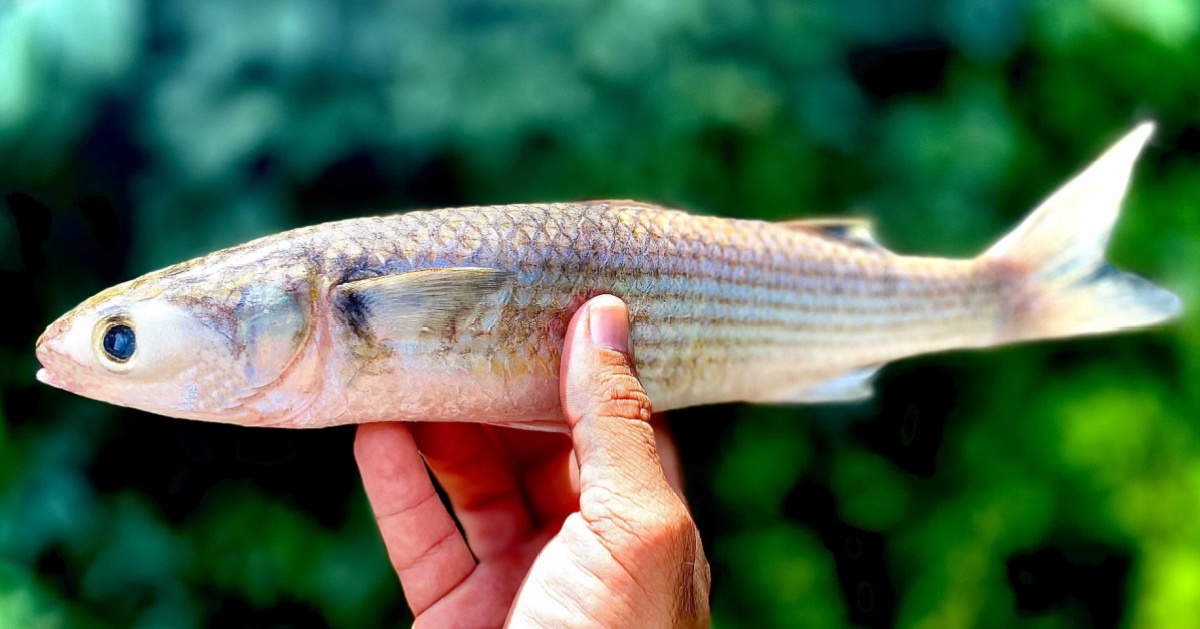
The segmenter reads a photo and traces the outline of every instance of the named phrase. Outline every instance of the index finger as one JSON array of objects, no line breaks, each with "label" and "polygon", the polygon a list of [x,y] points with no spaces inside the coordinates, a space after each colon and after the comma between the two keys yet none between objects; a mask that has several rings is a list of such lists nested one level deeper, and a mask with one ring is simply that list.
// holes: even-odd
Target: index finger
[{"label": "index finger", "polygon": [[410,432],[400,423],[365,424],[359,427],[354,448],[366,492],[372,507],[391,562],[399,577],[411,610],[417,616],[452,591],[475,570],[475,560],[460,532],[437,494]]}]

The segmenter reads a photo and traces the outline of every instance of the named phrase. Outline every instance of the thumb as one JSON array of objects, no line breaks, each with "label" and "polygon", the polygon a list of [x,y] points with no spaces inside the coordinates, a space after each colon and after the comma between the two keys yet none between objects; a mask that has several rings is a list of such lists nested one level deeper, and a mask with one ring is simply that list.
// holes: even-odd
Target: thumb
[{"label": "thumb", "polygon": [[564,348],[560,383],[564,417],[571,431],[575,454],[580,466],[581,507],[596,499],[611,509],[626,501],[644,511],[647,500],[677,500],[666,480],[657,452],[653,430],[650,424],[651,401],[636,374],[631,348],[629,315],[625,303],[613,295],[601,295],[584,304],[574,316],[568,329]]},{"label": "thumb", "polygon": [[[605,626],[709,626],[709,572],[699,535],[687,509],[669,485],[658,456],[651,419],[651,401],[636,374],[631,348],[629,313],[624,303],[612,295],[602,295],[587,302],[571,320],[564,349],[560,384],[564,418],[570,428],[575,455],[579,463],[580,511],[567,519],[558,539],[570,548],[592,583],[598,574],[608,594],[621,596],[630,617],[612,620]],[[589,535],[571,535],[573,522],[581,522],[597,545],[587,543]],[[591,614],[599,612],[593,604]]]}]

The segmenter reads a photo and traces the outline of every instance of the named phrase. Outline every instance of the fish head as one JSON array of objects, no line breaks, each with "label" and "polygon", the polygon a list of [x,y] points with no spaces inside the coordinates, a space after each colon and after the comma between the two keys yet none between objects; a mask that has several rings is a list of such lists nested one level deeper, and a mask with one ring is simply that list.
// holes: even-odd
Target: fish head
[{"label": "fish head", "polygon": [[227,258],[215,260],[202,259],[160,271],[108,289],[80,304],[51,324],[37,342],[36,353],[42,368],[36,376],[44,383],[94,399],[169,416],[249,425],[273,423],[295,412],[311,398],[319,377],[311,367],[314,289],[304,264],[285,267],[270,263],[230,265]]}]

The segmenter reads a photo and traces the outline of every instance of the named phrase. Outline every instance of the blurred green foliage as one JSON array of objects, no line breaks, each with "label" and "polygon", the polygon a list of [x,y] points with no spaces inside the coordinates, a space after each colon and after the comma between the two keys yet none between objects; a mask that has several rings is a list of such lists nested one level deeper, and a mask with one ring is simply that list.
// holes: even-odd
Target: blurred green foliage
[{"label": "blurred green foliage", "polygon": [[[1114,261],[1159,279],[1194,305],[1200,300],[1200,5],[1190,0],[794,0],[0,0],[0,180],[11,210],[0,216],[0,265],[12,319],[0,350],[0,627],[376,626],[403,622],[407,614],[356,482],[346,429],[315,436],[194,425],[76,399],[34,384],[33,342],[43,324],[98,289],[155,268],[282,229],[328,219],[430,206],[609,197],[637,198],[711,213],[766,218],[855,213],[874,217],[883,241],[904,252],[971,256],[1106,145],[1143,116],[1160,120],[1160,134],[1139,169],[1111,250]],[[715,569],[714,616],[718,627],[888,626],[924,627],[1200,627],[1200,321],[1191,307],[1181,322],[1153,333],[922,358],[889,367],[876,400],[858,406],[796,409],[721,407],[683,411],[673,418],[690,481],[689,494]]]}]

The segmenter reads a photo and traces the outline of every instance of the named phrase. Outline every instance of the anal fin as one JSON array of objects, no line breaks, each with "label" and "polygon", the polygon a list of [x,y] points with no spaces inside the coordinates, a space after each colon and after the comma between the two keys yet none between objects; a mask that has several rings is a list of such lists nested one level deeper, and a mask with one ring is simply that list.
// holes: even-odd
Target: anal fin
[{"label": "anal fin", "polygon": [[786,391],[782,394],[761,401],[770,403],[801,404],[855,402],[870,398],[874,395],[873,381],[882,366],[876,365],[850,371],[830,379],[813,384],[809,384]]},{"label": "anal fin", "polygon": [[533,431],[569,434],[570,430],[565,421],[547,420],[531,420],[527,421],[521,421],[505,422],[497,425],[500,426]]}]

